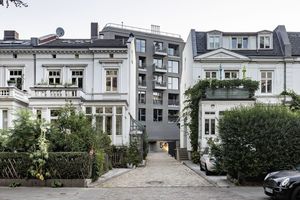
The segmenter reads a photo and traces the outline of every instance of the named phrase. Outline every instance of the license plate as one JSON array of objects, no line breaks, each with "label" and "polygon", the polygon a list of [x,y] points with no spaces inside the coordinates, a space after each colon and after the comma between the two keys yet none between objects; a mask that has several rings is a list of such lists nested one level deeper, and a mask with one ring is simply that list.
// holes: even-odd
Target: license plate
[{"label": "license plate", "polygon": [[266,186],[265,191],[269,193],[273,193],[273,189],[267,187]]}]

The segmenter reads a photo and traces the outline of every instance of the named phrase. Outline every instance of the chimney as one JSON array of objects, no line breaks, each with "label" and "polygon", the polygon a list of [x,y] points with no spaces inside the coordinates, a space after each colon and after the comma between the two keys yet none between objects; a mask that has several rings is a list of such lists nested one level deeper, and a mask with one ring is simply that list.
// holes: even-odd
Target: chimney
[{"label": "chimney", "polygon": [[151,33],[158,34],[160,34],[160,26],[156,25],[151,25]]},{"label": "chimney", "polygon": [[19,39],[19,35],[16,31],[12,30],[5,30],[4,33],[4,40],[18,40]]},{"label": "chimney", "polygon": [[98,39],[98,23],[96,22],[92,22],[91,25],[91,39]]}]

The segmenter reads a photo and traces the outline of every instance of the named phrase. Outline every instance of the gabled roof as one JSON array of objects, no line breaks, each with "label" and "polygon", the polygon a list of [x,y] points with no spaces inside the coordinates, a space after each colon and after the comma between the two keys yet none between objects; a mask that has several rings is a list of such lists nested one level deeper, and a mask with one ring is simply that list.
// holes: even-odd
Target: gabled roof
[{"label": "gabled roof", "polygon": [[194,56],[194,60],[198,60],[213,61],[247,61],[250,59],[247,57],[242,55],[231,51],[223,48],[219,48],[219,49],[214,50],[206,53],[204,54],[199,55],[195,57]]}]

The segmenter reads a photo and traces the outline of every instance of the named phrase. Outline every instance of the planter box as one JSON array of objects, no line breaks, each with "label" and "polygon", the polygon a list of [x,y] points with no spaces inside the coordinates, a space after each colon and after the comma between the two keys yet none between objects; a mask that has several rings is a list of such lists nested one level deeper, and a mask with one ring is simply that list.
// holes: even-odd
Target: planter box
[{"label": "planter box", "polygon": [[63,187],[86,187],[91,183],[91,179],[48,179],[44,181],[43,181],[36,179],[0,179],[0,186],[8,186],[13,183],[20,183],[21,185],[21,187],[51,187],[51,185],[54,181],[58,181],[62,183],[63,185]]},{"label": "planter box", "polygon": [[207,89],[206,90],[206,99],[250,99],[250,93],[247,89],[241,88],[219,88],[213,89],[209,88]]}]

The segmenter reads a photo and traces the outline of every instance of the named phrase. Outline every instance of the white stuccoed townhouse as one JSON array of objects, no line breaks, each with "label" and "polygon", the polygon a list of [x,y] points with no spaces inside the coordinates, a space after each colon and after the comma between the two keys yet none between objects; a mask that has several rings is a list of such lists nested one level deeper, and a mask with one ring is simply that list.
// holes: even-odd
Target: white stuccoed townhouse
[{"label": "white stuccoed townhouse", "polygon": [[238,100],[230,99],[204,99],[199,102],[199,145],[202,150],[207,146],[207,138],[215,138],[218,134],[218,120],[223,111],[242,105],[246,106],[254,104],[256,102],[271,104],[281,103],[282,99],[280,93],[285,90],[293,90],[300,95],[300,32],[287,32],[284,26],[280,25],[273,31],[269,31],[265,30],[257,32],[223,32],[216,30],[206,32],[190,31],[183,53],[183,60],[182,79],[180,89],[181,98],[180,147],[184,150],[191,151],[189,131],[187,124],[189,120],[188,116],[183,116],[183,110],[185,106],[185,99],[184,92],[199,80],[208,79],[230,79],[246,77],[260,82],[259,88],[255,94],[255,100],[251,99],[242,99]]},{"label": "white stuccoed townhouse", "polygon": [[[136,119],[136,69],[135,46],[133,36],[127,41],[121,40],[109,40],[98,38],[98,30],[92,30],[92,39],[63,39],[54,34],[49,35],[39,38],[32,38],[29,40],[18,40],[18,34],[14,31],[5,31],[3,40],[0,40],[0,129],[11,127],[17,110],[21,108],[29,108],[39,118],[43,118],[49,122],[57,118],[57,110],[66,104],[71,102],[77,108],[85,113],[96,127],[102,129],[105,133],[109,134],[114,145],[125,145],[129,144],[130,124],[131,119]],[[15,84],[11,84],[11,80],[15,80]]]}]

